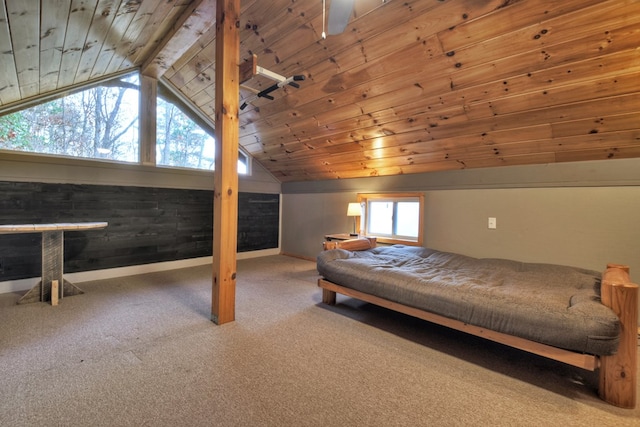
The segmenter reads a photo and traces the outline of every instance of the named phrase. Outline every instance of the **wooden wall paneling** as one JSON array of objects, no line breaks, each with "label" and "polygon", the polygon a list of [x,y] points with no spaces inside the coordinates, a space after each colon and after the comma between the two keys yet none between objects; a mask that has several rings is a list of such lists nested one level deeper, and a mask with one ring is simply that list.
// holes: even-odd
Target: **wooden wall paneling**
[{"label": "wooden wall paneling", "polygon": [[[281,143],[279,147],[275,146],[266,146],[262,153],[271,159],[284,157],[297,158],[296,152],[313,156],[320,147],[326,147],[330,150],[338,147],[342,144],[349,143],[356,141],[364,143],[373,139],[378,146],[383,147],[391,145],[387,141],[395,140],[399,135],[409,134],[417,130],[423,131],[429,124],[421,123],[413,117],[407,126],[408,120],[396,120],[397,128],[403,130],[395,133],[393,123],[386,123],[382,126],[374,123],[367,127],[362,127],[359,123],[370,124],[367,120],[362,121],[358,119],[344,120],[344,129],[338,129],[316,135],[310,135],[304,138],[297,137],[297,142],[292,137],[292,143]],[[402,141],[397,143],[406,143],[404,136]],[[328,123],[326,127],[331,127]],[[313,150],[308,149],[313,146]]]},{"label": "wooden wall paneling", "polygon": [[[462,103],[469,104],[480,101],[493,100],[499,98],[520,95],[529,92],[540,91],[545,89],[588,81],[599,78],[637,71],[640,66],[635,50],[624,50],[602,56],[564,64],[533,72],[516,75],[503,79],[494,80],[455,90],[447,94],[440,95],[437,99],[447,104],[458,104]],[[596,75],[593,71],[594,69],[600,70]]]},{"label": "wooden wall paneling", "polygon": [[[193,190],[93,185],[51,184],[27,182],[5,182],[0,182],[0,224],[94,221],[107,221],[110,225],[102,230],[65,233],[65,271],[71,272],[110,268],[199,257],[211,256],[213,236],[213,192],[206,190]],[[239,193],[238,230],[237,252],[241,252],[278,247],[279,223],[279,194]],[[0,280],[13,280],[38,276],[40,272],[40,236],[35,234],[0,235],[0,256],[4,267],[0,274]]]},{"label": "wooden wall paneling", "polygon": [[475,44],[485,40],[500,36],[510,32],[515,28],[523,28],[533,26],[547,20],[590,6],[602,3],[602,0],[568,0],[560,2],[553,0],[538,0],[535,8],[531,7],[531,2],[513,2],[505,7],[500,7],[491,13],[481,16],[481,19],[470,19],[461,24],[442,32],[438,36],[445,51],[451,51]]},{"label": "wooden wall paneling", "polygon": [[517,156],[497,156],[486,158],[473,158],[466,160],[458,160],[457,162],[461,165],[460,169],[479,168],[488,168],[508,166],[517,166],[539,164],[546,164],[556,162],[556,157],[555,153],[532,153],[532,154]]},{"label": "wooden wall paneling", "polygon": [[[586,100],[590,97],[597,98],[605,96],[613,96],[635,91],[633,85],[628,83],[637,73],[639,68],[636,60],[630,56],[618,62],[627,66],[616,71],[608,65],[607,57],[592,61],[588,64],[574,64],[564,67],[559,67],[552,72],[541,72],[548,77],[544,82],[532,82],[528,85],[519,82],[532,78],[525,76],[494,83],[493,87],[502,85],[504,89],[499,97],[499,88],[494,91],[485,88],[484,93],[494,97],[486,96],[482,99],[479,92],[476,101],[468,102],[470,118],[489,117],[494,113],[500,113],[493,107],[506,104],[513,105],[511,109],[516,108],[516,100],[536,98],[540,101],[534,101],[530,108],[538,108],[535,106],[553,105],[559,103],[571,103],[580,100]],[[588,75],[580,73],[581,67],[588,67],[602,70],[602,73]],[[554,80],[553,75],[572,74],[576,68],[576,79],[562,79]],[[510,90],[510,85],[514,80],[518,90]],[[581,94],[576,97],[575,90],[582,90]],[[535,95],[543,95],[544,100]],[[566,94],[568,98],[559,98]],[[490,111],[486,108],[491,104]],[[477,108],[484,105],[484,109]]]},{"label": "wooden wall paneling", "polygon": [[601,147],[582,150],[576,150],[556,153],[555,158],[556,163],[557,162],[595,161],[595,160],[635,158],[640,157],[640,145],[635,145],[637,146],[605,148]]},{"label": "wooden wall paneling", "polygon": [[199,108],[210,117],[213,116],[215,116],[215,101],[214,101],[207,103]]},{"label": "wooden wall paneling", "polygon": [[[196,70],[197,69],[201,68],[200,62],[193,59],[197,58],[201,50],[205,50],[207,46],[213,43],[215,47],[215,25],[213,25],[205,30],[199,38],[198,36],[196,43],[192,44],[186,52],[170,66],[168,70],[165,72],[164,77],[173,81],[177,73],[188,72],[191,67],[187,64],[193,64]],[[179,88],[185,81],[177,79],[174,83]],[[213,57],[215,60],[215,55]]]},{"label": "wooden wall paneling", "polygon": [[607,31],[619,26],[621,22],[627,22],[627,19],[621,21],[621,17],[637,11],[638,5],[630,5],[622,8],[618,2],[601,2],[594,6],[581,9],[579,13],[570,13],[537,23],[527,27],[514,29],[500,36],[483,40],[478,43],[460,48],[453,46],[445,46],[445,51],[454,52],[456,59],[466,67],[470,67],[498,60],[504,60],[511,57],[514,53],[523,54],[531,53],[531,56],[535,56],[557,44],[564,44],[596,34],[603,34]]},{"label": "wooden wall paneling", "polygon": [[[486,75],[493,76],[492,81],[507,79],[516,75],[530,75],[557,66],[566,66],[568,70],[573,63],[599,58],[607,54],[635,48],[637,38],[640,30],[636,24],[613,29],[590,35],[584,38],[564,43],[559,43],[536,52],[517,53],[509,57],[472,67],[468,67],[462,62],[462,68],[451,77],[455,88],[463,88],[487,82]],[[576,49],[576,45],[580,45],[581,49]]]},{"label": "wooden wall paneling", "polygon": [[[300,89],[292,90],[289,96],[279,96],[276,101],[258,103],[261,107],[261,111],[266,120],[273,124],[275,120],[271,113],[280,113],[286,111],[293,103],[298,107],[316,99],[318,93],[322,93],[323,97],[330,89],[313,84],[315,79],[322,79],[324,76],[333,75],[339,72],[344,71],[333,56],[330,60],[325,53],[315,51],[303,54],[302,50],[294,62],[301,67],[296,70],[289,70],[289,73],[300,74],[306,63],[313,63],[316,65],[311,67],[307,66],[307,70],[305,73],[309,75],[309,80],[302,84]],[[311,45],[322,43],[330,44],[334,39],[329,39],[321,42],[317,34],[313,34],[312,37],[316,42]],[[316,70],[319,65],[325,72],[318,74]],[[304,54],[309,56],[311,60],[305,60]],[[369,66],[373,68],[376,64],[372,61]],[[290,102],[291,97],[299,101]],[[315,93],[310,89],[315,87]],[[259,63],[261,58],[259,54]]]},{"label": "wooden wall paneling", "polygon": [[[215,71],[216,69],[212,62],[211,65],[203,69],[192,79],[183,86],[180,89],[183,94],[189,98],[197,96],[197,94],[205,90],[210,87],[215,87]],[[215,50],[213,53],[215,54]]]},{"label": "wooden wall paneling", "polygon": [[207,91],[202,91],[190,98],[194,105],[198,107],[203,111],[207,112],[207,106],[211,104],[211,111],[214,111],[215,106],[214,108],[213,104],[215,103],[215,97],[211,96]]},{"label": "wooden wall paneling", "polygon": [[199,93],[190,97],[189,98],[192,103],[199,108],[204,111],[204,107],[209,103],[214,101],[216,99],[207,92],[205,91],[200,91]]},{"label": "wooden wall paneling", "polygon": [[[373,76],[379,84],[375,86],[367,86],[367,79],[362,79],[360,75],[352,81],[365,83],[352,89],[330,95],[324,98],[328,103],[324,113],[314,115],[320,125],[326,125],[337,120],[342,120],[347,116],[357,117],[363,113],[369,113],[379,109],[379,105],[384,105],[386,109],[389,105],[401,105],[405,95],[411,92],[415,93],[413,98],[419,98],[423,93],[423,88],[417,85],[407,85],[407,81],[412,82],[412,72],[401,70],[392,74],[384,74]],[[306,108],[309,112],[318,111],[317,104],[307,104]],[[421,69],[422,64],[418,65],[414,64],[413,68],[417,74],[425,74]],[[305,108],[296,105],[296,121]],[[442,79],[441,86],[449,89],[449,79]],[[437,86],[433,80],[427,86],[431,91]],[[395,58],[389,59],[384,58],[389,65],[396,63]],[[353,113],[349,113],[339,108],[343,105]],[[284,120],[290,121],[291,117],[286,117],[282,114]],[[270,116],[269,121],[274,124],[274,117]],[[368,109],[360,108],[366,105],[371,105]],[[415,58],[415,54],[405,56]],[[305,97],[304,93],[301,92],[300,97]],[[289,110],[281,108],[280,112]],[[389,98],[389,94],[393,94],[393,98]],[[401,51],[399,58],[403,56]],[[315,99],[311,95],[309,99]],[[377,99],[375,95],[381,96]]]},{"label": "wooden wall paneling", "polygon": [[[451,1],[440,4],[433,2],[425,2],[416,10],[412,7],[408,8],[401,4],[394,5],[390,4],[371,13],[367,18],[367,28],[375,29],[376,33],[365,39],[359,37],[362,41],[359,47],[362,51],[363,60],[368,61],[388,55],[398,50],[398,46],[405,46],[411,43],[420,43],[442,31],[447,31],[468,21],[491,12],[500,6],[500,1],[493,0],[480,3],[466,0],[460,1]],[[360,61],[350,62],[359,57],[353,53],[356,40],[353,40],[348,49],[335,55],[336,62],[346,69],[359,65]],[[410,57],[406,57],[402,62],[411,64]],[[441,44],[438,40],[438,52],[443,51]],[[415,61],[412,66],[418,67]],[[400,21],[404,25],[397,25]]]},{"label": "wooden wall paneling", "polygon": [[114,71],[111,70],[121,70],[133,66],[135,57],[139,50],[143,48],[146,40],[148,41],[149,33],[146,32],[153,18],[158,19],[158,14],[166,14],[172,7],[165,2],[134,2],[122,1],[118,16],[124,18],[120,20],[116,19],[112,28],[119,30],[110,32],[111,47],[112,53],[109,60],[101,64],[105,68],[101,68],[103,75]]},{"label": "wooden wall paneling", "polygon": [[282,147],[269,146],[264,149],[262,155],[267,156],[271,160],[288,159],[292,161],[296,161],[306,157],[315,156],[316,151],[327,153],[343,152],[342,146],[357,143],[363,150],[375,148],[379,149],[392,147],[409,144],[413,142],[432,139],[425,130],[423,126],[418,127],[397,133],[384,131],[374,126],[370,128],[365,128],[363,132],[356,131],[346,132],[335,134],[325,140],[323,137],[309,139],[299,144],[287,144]]},{"label": "wooden wall paneling", "polygon": [[600,99],[591,99],[586,101],[570,104],[550,106],[540,109],[527,111],[470,121],[464,126],[448,129],[437,128],[430,130],[438,136],[441,131],[449,135],[459,135],[474,132],[481,132],[489,127],[495,130],[504,130],[513,128],[515,123],[520,127],[530,126],[540,123],[560,123],[568,121],[580,120],[586,117],[593,117],[604,110],[602,105],[606,105],[606,114],[615,115],[638,110],[638,97],[634,94],[630,94],[613,97],[604,97]]},{"label": "wooden wall paneling", "polygon": [[[247,59],[253,54],[258,54],[258,65],[268,68],[276,64],[275,55],[276,49],[275,42],[291,36],[295,30],[305,26],[308,30],[312,30],[308,22],[310,18],[318,16],[321,11],[321,2],[293,2],[285,0],[276,0],[269,2],[257,2],[254,7],[249,8],[241,14],[240,30],[241,38],[240,45],[241,59]],[[296,43],[289,43],[298,49],[307,45],[307,41],[301,39]],[[246,37],[250,34],[260,35],[258,37]],[[284,55],[280,59],[288,58]]]},{"label": "wooden wall paneling", "polygon": [[56,90],[58,86],[59,72],[66,33],[66,23],[70,10],[71,0],[50,0],[41,2],[40,43],[40,56],[39,61],[40,67],[39,71],[40,75],[40,92],[43,93]]},{"label": "wooden wall paneling", "polygon": [[466,162],[471,159],[475,159],[523,156],[527,156],[533,153],[551,153],[591,147],[595,139],[606,140],[611,144],[633,144],[629,138],[637,137],[638,131],[630,131],[622,133],[613,133],[597,135],[582,135],[570,137],[552,139],[528,140],[486,144],[487,145],[473,145],[465,147],[455,147],[442,152],[419,154],[411,156],[415,163],[422,161],[428,162],[446,157],[446,158],[460,160]]},{"label": "wooden wall paneling", "polygon": [[554,123],[550,124],[552,131],[553,137],[560,137],[591,134],[625,130],[640,129],[640,101],[636,112],[623,114],[611,115],[606,111],[602,114],[575,120]]},{"label": "wooden wall paneling", "polygon": [[[486,76],[494,76],[491,80],[506,79],[514,75],[532,74],[538,71],[556,66],[567,66],[571,63],[599,57],[608,52],[615,52],[636,47],[634,37],[629,37],[629,33],[638,32],[638,25],[616,27],[613,20],[609,26],[605,26],[599,31],[583,34],[579,38],[575,36],[564,39],[557,36],[544,42],[539,48],[531,50],[524,46],[531,44],[527,34],[520,36],[520,40],[516,39],[508,41],[512,44],[513,49],[509,55],[502,57],[485,58],[483,52],[491,47],[483,44],[455,51],[455,56],[462,65],[460,70],[451,76],[455,87],[460,88],[471,86],[488,81]],[[576,50],[577,45],[582,48]],[[599,19],[592,16],[592,19]],[[547,33],[545,37],[551,35]]]},{"label": "wooden wall paneling", "polygon": [[[385,4],[369,1],[363,7],[371,12],[366,14],[367,22],[372,25],[360,26],[357,17],[351,20],[345,32],[336,36],[330,36],[325,40],[321,40],[322,17],[321,8],[317,9],[308,26],[313,30],[311,33],[299,32],[295,35],[296,39],[307,40],[307,43],[298,43],[305,48],[292,51],[288,54],[286,49],[290,46],[286,39],[279,40],[274,46],[270,44],[269,49],[279,52],[277,57],[280,63],[288,60],[291,54],[295,56],[295,61],[288,61],[298,67],[310,70],[316,66],[328,60],[339,64],[336,58],[340,57],[347,61],[349,56],[362,58],[361,45],[367,40],[385,31],[397,28],[411,17],[433,9],[435,3],[410,1],[402,3],[390,2]],[[296,73],[296,71],[282,68],[288,74]],[[367,55],[367,59],[373,59],[374,55]],[[348,69],[346,65],[339,70]],[[310,72],[312,79],[315,73]],[[311,37],[308,41],[305,37]]]},{"label": "wooden wall paneling", "polygon": [[29,98],[39,94],[39,46],[40,22],[39,18],[40,12],[40,7],[39,2],[11,2],[6,5],[6,11],[11,32],[11,41],[12,45],[10,49],[13,53],[16,69],[19,89],[21,98]]},{"label": "wooden wall paneling", "polygon": [[[398,6],[392,8],[390,4],[371,13],[368,18],[380,11],[378,20],[369,26],[377,31],[389,30],[379,37],[376,33],[370,39],[362,40],[356,40],[347,45],[348,35],[342,34],[337,40],[348,48],[332,57],[330,62],[338,65],[338,70],[343,73],[358,65],[360,69],[364,70],[374,78],[382,78],[384,74],[377,74],[371,70],[375,65],[375,60],[385,55],[395,53],[400,58],[391,57],[378,61],[396,67],[404,67],[418,69],[424,65],[420,60],[416,61],[411,52],[397,53],[397,44],[394,44],[394,34],[398,32],[400,40],[412,41],[419,46],[428,35],[442,29],[447,28],[465,19],[461,11],[469,7],[468,2],[460,2],[463,4],[453,4],[454,11],[444,7],[439,8],[436,15],[428,22],[437,22],[438,26],[429,27],[430,32],[426,34],[407,34],[406,27],[399,26],[398,22],[406,19],[411,16],[406,8]],[[309,102],[314,101],[318,95],[309,93],[309,89],[313,84],[305,84],[301,90],[291,92],[299,99]],[[288,105],[279,105],[283,102],[264,105],[261,109],[265,116],[269,116],[269,107],[274,111],[287,111]],[[324,79],[326,75],[318,74],[315,69],[308,69],[312,79]],[[492,10],[496,4],[484,4],[485,8],[480,11],[474,6],[474,13],[481,13],[485,10]],[[424,50],[435,48],[439,51],[439,47],[431,42]],[[333,95],[332,88],[322,87],[323,94],[329,92]],[[362,83],[361,74],[351,81]],[[335,67],[330,67],[326,73],[335,74]],[[302,59],[296,58],[296,63],[305,63]],[[330,37],[327,42],[329,46],[334,39]],[[427,2],[419,6],[431,8],[433,6],[425,6]],[[330,51],[335,51],[336,47],[332,45]],[[361,51],[366,53],[366,57],[362,57]],[[301,108],[300,104],[296,102],[296,108]],[[411,28],[420,25],[412,23]],[[270,116],[269,120],[273,123],[274,119]],[[372,46],[383,46],[376,49]],[[343,82],[349,82],[346,77]],[[355,61],[354,58],[362,58]],[[448,20],[442,19],[445,16]]]},{"label": "wooden wall paneling", "polygon": [[[420,152],[420,146],[429,146],[439,150],[459,146],[463,147],[465,142],[471,145],[485,141],[490,141],[494,143],[524,140],[541,139],[550,137],[550,127],[545,124],[528,126],[517,118],[510,118],[505,121],[511,128],[488,132],[482,132],[483,129],[487,129],[488,124],[479,122],[476,130],[469,128],[460,132],[461,137],[440,139],[412,144],[406,139],[399,140],[399,144],[403,144],[402,149],[407,152]],[[393,150],[394,145],[387,142],[391,137],[382,137],[369,141],[361,141],[360,145],[366,150],[366,144],[374,141],[380,147]],[[300,162],[300,158],[305,156],[298,157],[295,152],[288,152],[287,157],[291,160]],[[632,115],[624,123],[625,128],[634,128]],[[369,157],[376,158],[374,152],[362,152],[365,158]],[[270,159],[278,159],[277,155],[270,153]],[[581,134],[586,134],[592,130],[585,128]],[[354,160],[363,160],[358,157],[348,157]],[[281,161],[279,166],[288,164]],[[617,119],[612,125],[622,121]],[[443,135],[447,135],[448,130],[444,130]],[[396,140],[398,136],[394,135],[392,140]],[[529,113],[523,113],[523,118]],[[441,128],[435,126],[435,131]],[[543,119],[549,120],[550,116]],[[612,129],[620,129],[619,126]],[[303,161],[300,166],[304,165]],[[474,136],[473,132],[477,132]]]},{"label": "wooden wall paneling", "polygon": [[238,251],[261,250],[278,247],[279,243],[279,195],[273,194],[241,193],[238,202]]},{"label": "wooden wall paneling", "polygon": [[510,97],[478,102],[470,104],[467,111],[470,118],[480,118],[539,109],[555,105],[565,105],[602,98],[608,98],[620,95],[632,94],[637,91],[637,84],[640,72],[627,75],[620,75],[616,77],[606,76],[604,78],[570,85],[566,85],[555,88],[541,88],[536,91]]},{"label": "wooden wall paneling", "polygon": [[269,141],[275,138],[290,138],[294,139],[298,137],[294,128],[300,131],[301,135],[305,133],[305,129],[308,127],[312,129],[317,125],[317,121],[312,117],[296,120],[291,126],[287,125],[284,127],[262,126],[262,132],[258,133],[257,130],[258,126],[251,121],[243,123],[240,127],[241,131],[240,142],[242,146],[246,148],[247,145],[256,143],[260,144],[264,141]]},{"label": "wooden wall paneling", "polygon": [[11,36],[5,1],[0,4],[0,74],[5,78],[5,85],[0,87],[0,104],[4,105],[20,99],[20,91],[16,65],[13,53],[13,46],[11,42]]},{"label": "wooden wall paneling", "polygon": [[[273,19],[257,14],[247,17],[247,27],[256,28],[255,32],[261,36],[248,38],[248,43],[241,43],[241,51],[244,58],[248,57],[254,53],[258,55],[258,64],[282,75],[303,74],[303,70],[313,63],[321,62],[327,57],[322,45],[330,41],[321,39],[322,16],[321,3],[305,2],[292,9],[282,8],[280,12],[290,16],[284,16],[280,19]],[[289,68],[283,67],[285,61],[292,61],[294,66]],[[249,85],[254,86],[255,81],[249,81]],[[290,39],[295,39],[297,43],[291,43]],[[293,15],[297,19],[290,19]],[[257,84],[255,88],[261,88]],[[302,20],[308,21],[303,23]]]},{"label": "wooden wall paneling", "polygon": [[[241,36],[240,51],[245,53],[251,51],[259,55],[263,49],[270,47],[274,41],[286,36],[292,30],[297,26],[306,24],[310,9],[319,12],[320,1],[313,5],[309,2],[292,2],[288,0],[274,0],[270,2],[257,2],[251,7],[242,12],[240,16],[240,32]],[[254,33],[260,36],[259,39],[253,38],[249,40],[246,36],[247,33]],[[246,44],[247,40],[254,44]]]},{"label": "wooden wall paneling", "polygon": [[256,5],[261,3],[261,0],[243,0],[241,3],[240,16],[241,16]]},{"label": "wooden wall paneling", "polygon": [[113,0],[99,0],[94,13],[81,54],[77,72],[74,81],[75,85],[89,80],[95,64],[101,52],[103,43],[108,34],[116,15],[117,9],[113,6],[117,6],[117,1]]},{"label": "wooden wall paneling", "polygon": [[184,95],[190,97],[195,96],[209,86],[215,84],[215,68],[216,48],[215,37],[210,44],[209,42],[190,62],[188,67],[184,67],[173,77],[172,81],[176,81],[179,89]]},{"label": "wooden wall paneling", "polygon": [[170,66],[186,52],[193,45],[200,35],[214,24],[216,19],[215,0],[198,0],[191,3],[183,12],[169,30],[165,32],[162,39],[155,48],[147,57],[143,58],[143,63],[141,69],[142,74],[148,75],[156,78],[160,78]]},{"label": "wooden wall paneling", "polygon": [[70,11],[67,23],[67,30],[65,38],[58,82],[58,87],[70,86],[74,83],[82,54],[86,46],[88,31],[90,27],[98,4],[98,0],[91,0],[87,1],[79,0],[72,0]]},{"label": "wooden wall paneling", "polygon": [[134,32],[130,33],[129,46],[121,64],[111,62],[108,72],[112,72],[120,68],[125,67],[127,63],[141,65],[145,59],[155,48],[161,40],[163,32],[169,28],[177,17],[181,16],[184,10],[188,7],[188,3],[184,2],[168,2],[164,1],[159,3],[155,2],[149,10],[150,16],[144,20],[144,24],[136,27]]},{"label": "wooden wall paneling", "polygon": [[164,77],[170,79],[175,86],[181,91],[184,86],[193,79],[201,72],[208,69],[214,65],[215,61],[215,37],[213,39],[201,44],[201,49],[182,66],[179,68],[172,69],[170,68]]},{"label": "wooden wall paneling", "polygon": [[30,233],[29,234],[13,235],[7,235],[0,237],[0,256],[3,268],[0,271],[0,280],[15,280],[25,278],[41,276],[41,233]]},{"label": "wooden wall paneling", "polygon": [[109,30],[102,44],[100,52],[91,72],[89,77],[92,79],[105,75],[112,62],[115,64],[110,69],[115,69],[122,70],[122,66],[123,60],[131,44],[132,34],[136,34],[143,27],[151,13],[152,2],[135,2],[121,1],[118,5],[114,20],[112,22]]},{"label": "wooden wall paneling", "polygon": [[[300,88],[271,102],[265,102],[260,107],[261,114],[273,125],[289,120],[289,110],[294,108],[300,117],[310,116],[318,112],[318,103],[323,103],[326,107],[320,110],[337,108],[360,100],[364,97],[374,96],[378,93],[372,89],[372,82],[379,82],[381,89],[384,93],[389,93],[400,87],[407,87],[407,81],[411,81],[413,76],[421,73],[425,63],[429,60],[428,52],[431,48],[440,49],[427,40],[426,44],[422,42],[413,43],[384,57],[374,59],[345,71],[336,73],[333,69],[332,76],[323,84],[317,84],[312,81],[302,83]],[[436,38],[431,38],[430,42],[437,42]],[[406,60],[411,57],[411,61]]]}]

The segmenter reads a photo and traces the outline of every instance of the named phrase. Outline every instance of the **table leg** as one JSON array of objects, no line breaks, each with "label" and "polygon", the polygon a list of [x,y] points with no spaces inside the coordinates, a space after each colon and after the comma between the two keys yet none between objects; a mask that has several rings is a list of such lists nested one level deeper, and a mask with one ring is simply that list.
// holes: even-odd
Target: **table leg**
[{"label": "table leg", "polygon": [[75,295],[84,293],[83,291],[63,278],[64,242],[63,231],[60,230],[42,231],[42,270],[41,281],[22,297],[17,304],[21,304],[42,301],[51,301],[51,284],[53,280],[57,280],[60,285],[58,298]]}]

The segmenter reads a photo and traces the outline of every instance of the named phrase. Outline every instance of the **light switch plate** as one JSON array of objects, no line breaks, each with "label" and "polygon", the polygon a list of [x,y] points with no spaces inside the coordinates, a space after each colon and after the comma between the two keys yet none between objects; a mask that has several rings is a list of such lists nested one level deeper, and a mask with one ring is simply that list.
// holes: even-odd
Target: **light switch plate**
[{"label": "light switch plate", "polygon": [[491,229],[496,229],[497,227],[497,221],[495,217],[489,217],[488,220],[488,228]]}]

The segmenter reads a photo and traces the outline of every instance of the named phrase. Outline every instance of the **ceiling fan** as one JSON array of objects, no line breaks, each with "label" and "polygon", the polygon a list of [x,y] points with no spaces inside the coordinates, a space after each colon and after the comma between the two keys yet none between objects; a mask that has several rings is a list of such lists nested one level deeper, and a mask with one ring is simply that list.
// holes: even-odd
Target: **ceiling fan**
[{"label": "ceiling fan", "polygon": [[[326,0],[323,0],[323,27],[322,38],[325,39],[327,35],[337,35],[342,33],[348,24],[353,14],[355,0],[331,0],[329,12],[327,33],[325,33],[324,29],[326,14]],[[382,0],[382,3],[386,3],[387,0]]]},{"label": "ceiling fan", "polygon": [[[328,35],[336,35],[342,33],[345,29],[351,17],[355,0],[332,0],[330,4],[328,24]],[[323,16],[326,9],[323,3]],[[323,38],[326,37],[323,30]]]}]

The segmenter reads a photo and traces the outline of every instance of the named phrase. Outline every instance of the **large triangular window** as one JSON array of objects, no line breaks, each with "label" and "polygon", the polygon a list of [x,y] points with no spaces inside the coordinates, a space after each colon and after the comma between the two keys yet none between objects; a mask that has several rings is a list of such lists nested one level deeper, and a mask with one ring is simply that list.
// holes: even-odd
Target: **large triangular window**
[{"label": "large triangular window", "polygon": [[86,89],[52,99],[19,111],[0,116],[0,149],[63,156],[100,159],[127,162],[137,162],[139,149],[138,137],[139,79],[137,73],[99,83]]},{"label": "large triangular window", "polygon": [[[166,166],[214,170],[215,150],[214,130],[207,120],[195,113],[184,103],[180,97],[159,82],[156,115],[156,164]],[[248,156],[240,150],[238,154],[238,173],[243,174],[248,173]]]},{"label": "large triangular window", "polygon": [[[139,163],[140,144],[139,140],[140,80],[138,73],[132,73],[109,80],[99,82],[71,93],[65,93],[33,103],[21,110],[14,110],[0,116],[0,149],[41,154],[134,163]],[[162,166],[213,170],[215,157],[213,127],[206,117],[198,115],[180,98],[159,82],[156,115],[156,164]],[[249,174],[249,156],[239,149],[238,158],[238,173]]]}]

